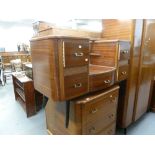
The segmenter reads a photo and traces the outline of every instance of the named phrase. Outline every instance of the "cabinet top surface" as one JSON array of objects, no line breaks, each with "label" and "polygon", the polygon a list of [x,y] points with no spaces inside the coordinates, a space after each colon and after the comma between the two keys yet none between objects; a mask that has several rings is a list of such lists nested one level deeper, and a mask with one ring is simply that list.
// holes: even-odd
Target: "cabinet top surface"
[{"label": "cabinet top surface", "polygon": [[96,93],[85,95],[81,97],[77,98],[71,101],[78,103],[79,104],[84,104],[91,101],[97,99],[95,98],[101,97],[111,92],[119,89],[119,86],[114,86],[109,88],[105,91],[106,90],[104,90],[96,92]]},{"label": "cabinet top surface", "polygon": [[89,39],[93,42],[98,43],[109,43],[113,42],[116,43],[125,42],[129,42],[130,44],[130,40],[121,40],[115,39],[111,40],[102,38],[94,39],[96,38],[92,39],[93,38]]},{"label": "cabinet top surface", "polygon": [[116,69],[117,68],[105,66],[93,65],[89,65],[89,75],[95,75],[102,74],[115,71]]},{"label": "cabinet top surface", "polygon": [[69,36],[55,35],[46,35],[48,36],[39,37],[35,37],[30,40],[31,41],[39,40],[50,39],[78,39],[89,40],[89,38],[87,37],[77,37]]},{"label": "cabinet top surface", "polygon": [[32,79],[31,79],[23,74],[24,73],[18,73],[14,72],[13,74],[12,72],[12,76],[13,76],[17,79],[22,83],[24,83],[32,81]]}]

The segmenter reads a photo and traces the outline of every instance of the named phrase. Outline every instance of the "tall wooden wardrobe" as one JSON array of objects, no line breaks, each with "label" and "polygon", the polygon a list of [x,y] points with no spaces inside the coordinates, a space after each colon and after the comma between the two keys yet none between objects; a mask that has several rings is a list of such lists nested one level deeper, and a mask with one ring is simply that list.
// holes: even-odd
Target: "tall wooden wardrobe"
[{"label": "tall wooden wardrobe", "polygon": [[[144,113],[146,113],[149,108],[150,102],[150,98],[152,91],[152,85],[151,80],[152,82],[155,71],[155,43],[155,20],[148,19],[146,20],[139,19],[137,20],[130,20],[122,22],[123,21],[115,20],[103,20],[103,36],[107,39],[117,38],[118,39],[129,39],[131,42],[131,47],[129,65],[129,73],[128,78],[127,80],[120,83],[121,88],[120,89],[119,104],[118,108],[117,125],[122,128],[126,128],[132,123],[139,119]],[[109,34],[109,29],[113,30],[113,32]]]}]

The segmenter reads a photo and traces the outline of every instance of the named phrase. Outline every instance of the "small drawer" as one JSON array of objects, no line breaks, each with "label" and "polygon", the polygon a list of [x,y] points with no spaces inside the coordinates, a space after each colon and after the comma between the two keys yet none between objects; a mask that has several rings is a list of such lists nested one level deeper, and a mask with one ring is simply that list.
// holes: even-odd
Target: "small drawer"
[{"label": "small drawer", "polygon": [[113,123],[107,126],[104,130],[99,133],[101,135],[114,135],[115,133],[116,127],[116,123],[114,121]]},{"label": "small drawer", "polygon": [[89,88],[91,92],[104,89],[112,85],[113,85],[114,81],[114,72],[109,72],[107,73],[94,75],[90,75],[89,78]]},{"label": "small drawer", "polygon": [[127,65],[123,66],[120,66],[118,70],[118,81],[120,81],[124,80],[128,78],[128,72],[129,66]]},{"label": "small drawer", "polygon": [[82,73],[80,74],[76,74],[69,76],[65,76],[64,79],[64,88],[65,100],[67,99],[71,99],[75,97],[77,97],[84,94],[88,92],[88,74],[86,73]]},{"label": "small drawer", "polygon": [[64,67],[75,67],[79,66],[88,65],[89,63],[89,42],[85,41],[86,42],[82,41],[77,41],[71,40],[73,41],[64,41],[63,44],[63,51],[64,63]]},{"label": "small drawer", "polygon": [[130,43],[128,42],[122,42],[121,44],[120,42],[120,46],[119,53],[120,51],[119,56],[119,60],[128,60],[130,56]]}]

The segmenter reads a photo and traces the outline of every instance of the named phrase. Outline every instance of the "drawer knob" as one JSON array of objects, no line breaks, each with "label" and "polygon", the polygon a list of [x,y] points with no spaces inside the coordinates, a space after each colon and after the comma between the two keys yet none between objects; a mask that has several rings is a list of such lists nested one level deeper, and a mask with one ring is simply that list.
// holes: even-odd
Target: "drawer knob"
[{"label": "drawer knob", "polygon": [[123,75],[126,75],[128,73],[125,71],[120,73]]},{"label": "drawer knob", "polygon": [[88,62],[88,58],[87,59],[86,57],[85,62]]},{"label": "drawer knob", "polygon": [[90,112],[93,114],[95,114],[98,110],[99,109],[94,109]]},{"label": "drawer knob", "polygon": [[89,130],[89,133],[93,132],[97,129],[95,127],[91,127]]},{"label": "drawer knob", "polygon": [[82,87],[82,83],[76,83],[78,84],[74,84],[74,88],[78,88]]},{"label": "drawer knob", "polygon": [[121,53],[126,54],[128,53],[128,50],[125,50]]},{"label": "drawer knob", "polygon": [[81,49],[82,47],[82,45],[77,46]]},{"label": "drawer knob", "polygon": [[114,95],[110,95],[110,98],[114,97],[112,96]]},{"label": "drawer knob", "polygon": [[82,57],[84,55],[81,51],[81,53],[76,52],[74,53],[76,57]]},{"label": "drawer knob", "polygon": [[105,80],[104,83],[107,84],[111,82],[110,80]]}]

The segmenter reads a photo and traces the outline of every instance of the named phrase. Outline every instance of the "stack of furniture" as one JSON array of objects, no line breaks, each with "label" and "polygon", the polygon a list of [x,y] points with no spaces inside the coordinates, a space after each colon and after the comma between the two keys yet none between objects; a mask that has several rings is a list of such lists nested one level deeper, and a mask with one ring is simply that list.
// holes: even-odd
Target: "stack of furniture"
[{"label": "stack of furniture", "polygon": [[[47,96],[48,100],[46,110],[47,130],[53,134],[115,134],[116,123],[117,105],[119,89],[118,82],[127,78],[129,53],[130,45],[128,41],[109,41],[109,42],[101,40],[100,41],[90,40],[86,38],[58,36],[44,36],[46,37],[32,38],[31,43],[34,84],[35,89]],[[107,53],[107,49],[109,49],[110,54]]]}]

